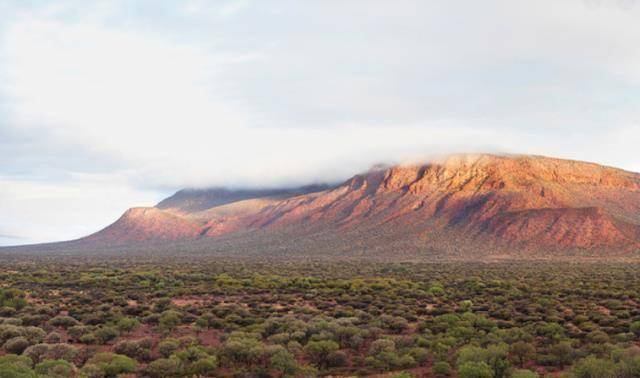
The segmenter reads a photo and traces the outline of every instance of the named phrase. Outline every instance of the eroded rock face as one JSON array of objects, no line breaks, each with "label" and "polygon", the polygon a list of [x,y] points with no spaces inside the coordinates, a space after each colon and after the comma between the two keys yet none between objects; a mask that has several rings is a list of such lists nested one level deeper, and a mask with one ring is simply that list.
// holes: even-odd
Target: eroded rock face
[{"label": "eroded rock face", "polygon": [[608,248],[624,251],[638,249],[640,236],[640,175],[595,164],[533,156],[499,156],[483,154],[452,155],[427,163],[376,169],[353,177],[342,184],[330,188],[284,189],[267,193],[263,191],[220,192],[182,191],[159,204],[160,209],[132,210],[111,226],[90,237],[99,240],[137,240],[215,237],[240,232],[285,229],[302,237],[311,232],[333,232],[337,238],[343,237],[361,245],[370,242],[366,240],[350,240],[353,230],[365,229],[384,236],[373,238],[370,243],[383,243],[387,240],[407,238],[445,240],[451,235],[446,244],[477,242],[477,249],[499,245],[522,249],[583,249]]}]

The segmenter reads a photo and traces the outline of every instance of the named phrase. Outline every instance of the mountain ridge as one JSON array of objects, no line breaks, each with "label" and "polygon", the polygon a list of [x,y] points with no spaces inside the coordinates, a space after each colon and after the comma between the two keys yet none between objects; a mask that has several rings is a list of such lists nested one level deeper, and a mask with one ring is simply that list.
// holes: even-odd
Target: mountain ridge
[{"label": "mountain ridge", "polygon": [[[459,251],[464,254],[521,253],[535,255],[577,250],[587,253],[630,254],[640,250],[640,174],[591,163],[527,155],[458,154],[435,159],[431,162],[378,167],[333,186],[322,185],[293,188],[248,190],[210,189],[183,189],[148,210],[130,210],[111,226],[80,240],[89,244],[126,244],[131,242],[209,240],[213,243],[220,238],[239,236],[256,240],[255,244],[268,250],[270,244],[285,244],[293,242],[270,237],[283,231],[286,239],[309,241],[312,235],[327,235],[349,254],[349,245],[357,245],[362,249],[383,250],[396,244],[407,245],[418,254],[428,250],[449,253]],[[313,244],[304,248],[315,249]]]}]

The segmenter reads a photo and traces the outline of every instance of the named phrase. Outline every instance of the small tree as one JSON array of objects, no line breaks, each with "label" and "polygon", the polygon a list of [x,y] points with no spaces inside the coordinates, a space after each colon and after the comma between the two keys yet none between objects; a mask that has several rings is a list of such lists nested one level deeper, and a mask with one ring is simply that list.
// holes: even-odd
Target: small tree
[{"label": "small tree", "polygon": [[319,341],[310,341],[305,347],[305,351],[311,360],[315,363],[321,368],[325,368],[328,362],[328,358],[331,353],[339,349],[339,345],[335,342],[330,340],[321,340]]},{"label": "small tree", "polygon": [[518,366],[523,367],[526,362],[531,359],[534,358],[536,351],[535,347],[530,343],[519,341],[510,346],[509,352],[512,357],[514,361]]},{"label": "small tree", "polygon": [[589,356],[578,361],[573,368],[572,371],[576,378],[617,378],[616,365],[611,361],[597,358],[593,356]]}]

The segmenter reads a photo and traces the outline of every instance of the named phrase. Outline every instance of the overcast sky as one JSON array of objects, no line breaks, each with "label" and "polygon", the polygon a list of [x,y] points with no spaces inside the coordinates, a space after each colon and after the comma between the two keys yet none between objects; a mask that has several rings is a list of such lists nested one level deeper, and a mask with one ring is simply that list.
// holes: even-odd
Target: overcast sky
[{"label": "overcast sky", "polygon": [[128,207],[152,204],[181,187],[290,185],[340,180],[379,162],[397,162],[445,152],[483,151],[539,154],[593,161],[640,172],[640,4],[632,0],[611,0],[273,1],[158,1],[12,1],[0,0],[0,245],[62,240],[83,236],[111,223]]}]

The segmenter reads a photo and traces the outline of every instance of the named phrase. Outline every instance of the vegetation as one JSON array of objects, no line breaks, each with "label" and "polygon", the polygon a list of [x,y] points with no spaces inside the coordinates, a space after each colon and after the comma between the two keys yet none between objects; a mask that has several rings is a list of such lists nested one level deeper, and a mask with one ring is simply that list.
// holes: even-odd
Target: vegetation
[{"label": "vegetation", "polygon": [[640,268],[632,264],[553,264],[540,262],[475,264],[453,262],[437,264],[338,262],[286,262],[254,263],[233,261],[186,263],[171,261],[128,262],[125,258],[107,263],[96,259],[92,261],[47,261],[45,270],[42,261],[8,261],[0,274],[0,377],[115,377],[125,375],[157,377],[224,376],[275,377],[388,374],[395,377],[558,377],[640,377]]}]

